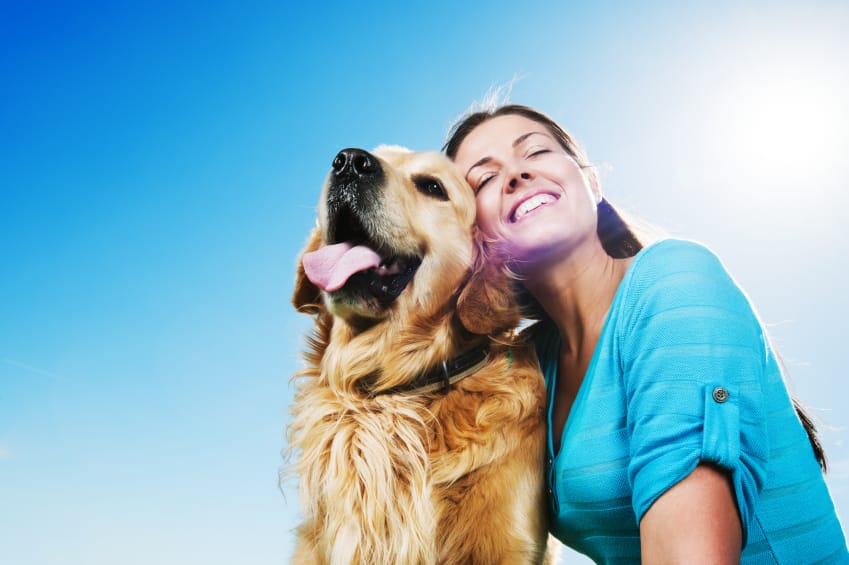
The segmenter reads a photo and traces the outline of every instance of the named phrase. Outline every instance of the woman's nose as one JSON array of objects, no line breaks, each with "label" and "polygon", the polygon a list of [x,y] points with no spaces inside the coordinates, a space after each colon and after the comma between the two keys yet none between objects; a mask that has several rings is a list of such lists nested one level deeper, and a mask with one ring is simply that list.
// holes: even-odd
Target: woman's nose
[{"label": "woman's nose", "polygon": [[520,182],[525,181],[529,181],[532,177],[530,173],[526,172],[522,172],[514,176],[513,175],[508,183],[508,192],[511,193],[515,191]]}]

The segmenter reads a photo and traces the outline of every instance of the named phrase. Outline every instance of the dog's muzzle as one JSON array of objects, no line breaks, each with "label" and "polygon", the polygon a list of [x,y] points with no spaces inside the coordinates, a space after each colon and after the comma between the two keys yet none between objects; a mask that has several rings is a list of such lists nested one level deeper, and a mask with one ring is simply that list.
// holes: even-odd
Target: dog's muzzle
[{"label": "dog's muzzle", "polygon": [[[379,237],[373,226],[383,193],[382,186],[385,181],[385,174],[380,162],[374,155],[361,149],[350,148],[340,151],[334,158],[328,181],[326,197],[326,245],[314,252],[304,255],[303,264],[308,278],[325,292],[336,292],[346,288],[350,296],[370,295],[386,306],[394,301],[412,279],[421,261],[420,257],[401,254],[392,251],[393,243]],[[372,231],[366,226],[372,224]]]},{"label": "dog's muzzle", "polygon": [[367,214],[375,204],[377,188],[384,182],[384,172],[377,158],[368,152],[358,148],[349,148],[341,150],[334,158],[328,182],[327,202],[328,219],[330,223],[328,231],[332,241],[336,242],[346,240],[348,235],[337,233],[339,216],[346,213]]}]

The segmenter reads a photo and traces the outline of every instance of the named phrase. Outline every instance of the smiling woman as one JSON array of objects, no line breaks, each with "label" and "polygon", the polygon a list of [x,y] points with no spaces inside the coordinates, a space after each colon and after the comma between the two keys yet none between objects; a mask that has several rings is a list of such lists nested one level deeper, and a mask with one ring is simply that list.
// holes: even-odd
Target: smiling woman
[{"label": "smiling woman", "polygon": [[[542,255],[560,253],[559,245],[575,245],[562,234],[568,230],[578,236],[584,236],[590,224],[595,225],[597,206],[601,199],[598,182],[591,169],[578,163],[574,157],[563,150],[556,138],[546,127],[518,114],[506,114],[478,126],[457,149],[456,158],[476,194],[479,227],[508,256],[523,257],[525,247],[534,248],[535,260],[541,259]],[[539,215],[567,215],[572,219],[567,226],[555,221],[533,220]],[[532,186],[532,190],[520,190],[520,185]],[[515,198],[504,198],[502,193],[515,194]],[[487,155],[475,161],[473,155]]]},{"label": "smiling woman", "polygon": [[821,446],[808,418],[789,397],[779,363],[753,306],[718,258],[700,243],[673,239],[645,243],[635,240],[631,254],[614,255],[603,242],[605,207],[598,182],[580,150],[553,120],[527,106],[508,105],[472,113],[454,128],[445,149],[476,193],[477,222],[487,248],[504,259],[517,277],[517,288],[536,304],[540,320],[526,331],[534,340],[548,391],[547,477],[551,531],[561,541],[599,562],[623,558],[630,562],[777,563],[827,562],[849,563],[845,539],[822,473],[825,468]]}]

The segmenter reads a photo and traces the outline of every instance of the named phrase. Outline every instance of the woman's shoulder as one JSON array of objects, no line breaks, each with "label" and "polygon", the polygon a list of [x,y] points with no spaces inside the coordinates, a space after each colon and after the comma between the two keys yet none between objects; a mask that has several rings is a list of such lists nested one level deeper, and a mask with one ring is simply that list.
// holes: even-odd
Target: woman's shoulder
[{"label": "woman's shoulder", "polygon": [[657,241],[643,248],[634,258],[629,267],[622,285],[626,291],[633,287],[642,288],[649,286],[680,283],[682,277],[717,282],[721,280],[726,281],[732,279],[719,257],[705,245],[693,240],[669,238]]},{"label": "woman's shoulder", "polygon": [[700,270],[706,268],[723,268],[719,257],[709,248],[704,244],[694,240],[671,238],[666,238],[648,245],[636,255],[630,270],[649,269],[659,269],[671,271],[687,271],[695,269]]},{"label": "woman's shoulder", "polygon": [[670,238],[661,240],[646,247],[635,257],[621,286],[621,304],[627,310],[640,304],[639,311],[644,313],[687,305],[702,304],[717,304],[729,301],[739,306],[744,294],[716,254],[704,244],[691,240]]}]

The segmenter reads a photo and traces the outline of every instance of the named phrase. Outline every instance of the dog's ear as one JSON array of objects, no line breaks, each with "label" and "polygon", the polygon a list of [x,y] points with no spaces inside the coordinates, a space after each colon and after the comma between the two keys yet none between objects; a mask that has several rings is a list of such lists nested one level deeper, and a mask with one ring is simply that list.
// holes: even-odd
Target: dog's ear
[{"label": "dog's ear", "polygon": [[519,306],[516,300],[512,279],[508,275],[501,261],[488,259],[487,246],[476,237],[476,246],[472,274],[458,297],[457,313],[461,323],[470,332],[481,335],[493,334],[516,327],[521,319]]},{"label": "dog's ear", "polygon": [[304,270],[302,258],[304,254],[318,249],[321,244],[321,234],[320,230],[317,226],[311,233],[308,239],[305,247],[299,256],[294,290],[292,300],[294,307],[300,312],[311,314],[319,313],[324,308],[320,289],[311,282],[307,277]]}]

